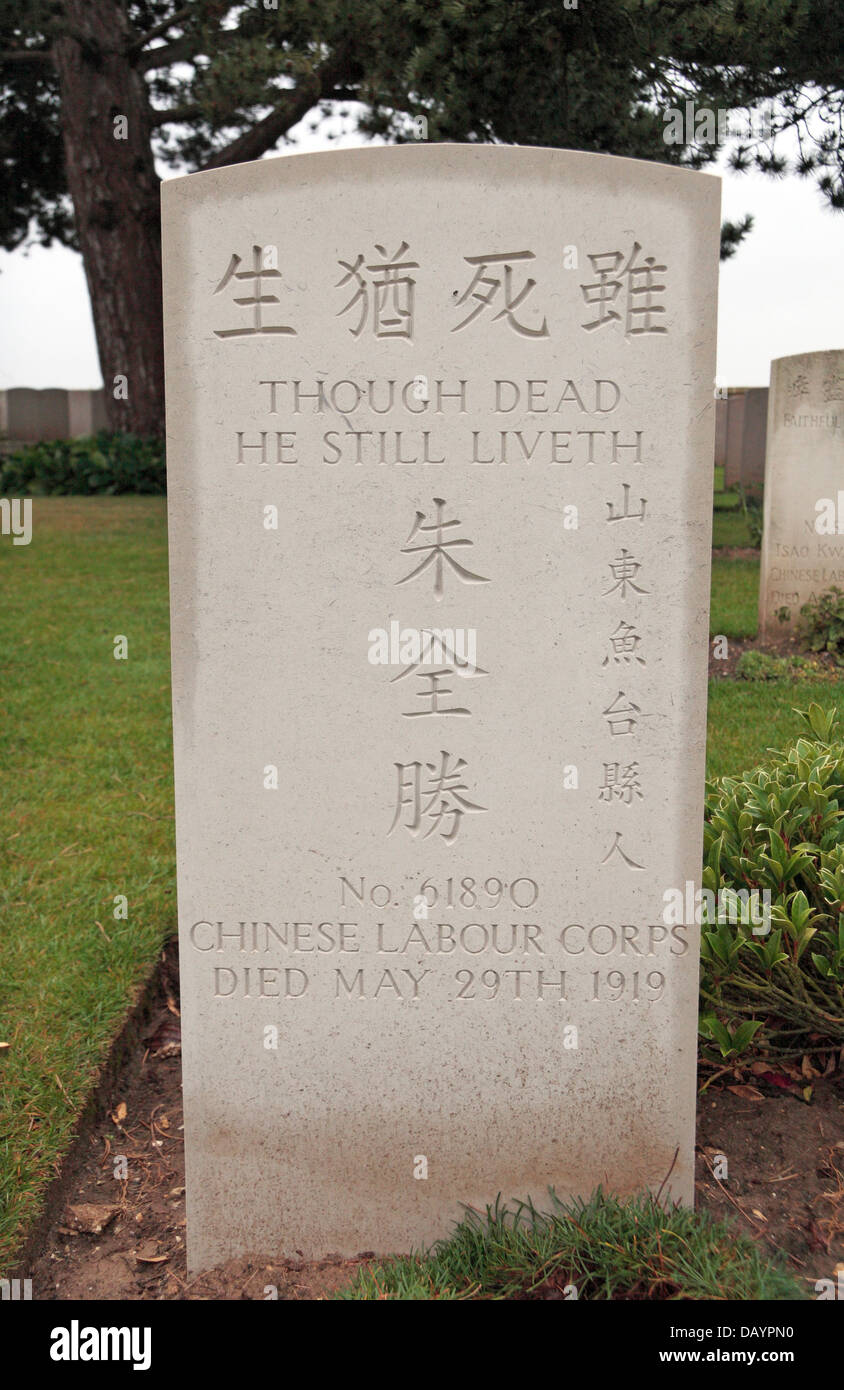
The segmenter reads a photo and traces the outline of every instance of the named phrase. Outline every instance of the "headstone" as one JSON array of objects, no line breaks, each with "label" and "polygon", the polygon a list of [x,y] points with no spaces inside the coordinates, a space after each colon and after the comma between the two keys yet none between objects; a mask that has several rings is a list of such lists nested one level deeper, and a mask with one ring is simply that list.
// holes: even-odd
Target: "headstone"
[{"label": "headstone", "polygon": [[68,391],[69,417],[69,429],[70,437],[91,436],[108,427],[105,411],[104,390],[97,390]]},{"label": "headstone", "polygon": [[88,390],[68,390],[68,413],[69,417],[68,430],[69,437],[74,438],[89,436],[94,433],[93,425],[92,392]]},{"label": "headstone", "polygon": [[105,389],[99,389],[91,392],[92,433],[108,429],[108,422],[106,410]]},{"label": "headstone", "polygon": [[727,400],[726,450],[725,462],[724,485],[727,489],[735,487],[739,484],[741,475],[741,463],[743,440],[745,400],[745,393],[743,389],[730,394]]},{"label": "headstone", "polygon": [[768,400],[768,388],[748,388],[745,394],[744,401],[740,477],[741,486],[748,496],[761,495],[764,483]]},{"label": "headstone", "polygon": [[504,1198],[651,1188],[667,1200],[692,1202],[699,930],[665,901],[699,879],[701,860],[714,406],[714,315],[719,243],[719,180],[666,165],[553,150],[438,145],[291,156],[191,176],[163,184],[172,633],[189,1265],[194,1270],[243,1252],[401,1251],[446,1235],[464,1208]]},{"label": "headstone", "polygon": [[718,397],[715,402],[715,467],[725,467],[726,459],[728,411],[729,407],[728,397]]},{"label": "headstone", "polygon": [[834,586],[844,589],[844,357],[844,350],[829,350],[780,358],[772,362],[768,413],[763,532],[760,577],[759,618],[760,635],[769,640],[796,632],[802,606]]}]

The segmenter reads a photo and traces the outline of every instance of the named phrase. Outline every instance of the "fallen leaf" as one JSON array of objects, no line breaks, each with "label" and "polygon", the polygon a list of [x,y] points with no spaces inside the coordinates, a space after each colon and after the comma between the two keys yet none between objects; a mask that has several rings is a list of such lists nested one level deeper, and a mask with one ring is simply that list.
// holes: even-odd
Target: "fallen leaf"
[{"label": "fallen leaf", "polygon": [[765,1096],[756,1088],[749,1085],[729,1085],[726,1089],[742,1098],[750,1100],[763,1100]]},{"label": "fallen leaf", "polygon": [[142,1245],[132,1252],[136,1260],[143,1263],[159,1263],[167,1261],[170,1257],[166,1254],[159,1254],[157,1241],[153,1239],[144,1242]]},{"label": "fallen leaf", "polygon": [[765,1071],[758,1074],[760,1079],[771,1085],[790,1092],[795,1093],[799,1090],[797,1083],[788,1077],[777,1072]]},{"label": "fallen leaf", "polygon": [[751,1209],[754,1216],[767,1224],[767,1218],[760,1210],[756,1209]]},{"label": "fallen leaf", "polygon": [[127,1107],[125,1103],[121,1101],[116,1108],[111,1117],[114,1122],[118,1124],[122,1122],[126,1118],[127,1112]]}]

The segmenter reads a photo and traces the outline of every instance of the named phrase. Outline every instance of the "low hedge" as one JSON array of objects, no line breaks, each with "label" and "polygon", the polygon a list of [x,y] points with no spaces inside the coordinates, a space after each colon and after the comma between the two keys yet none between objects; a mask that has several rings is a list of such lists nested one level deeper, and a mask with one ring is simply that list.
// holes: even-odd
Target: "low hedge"
[{"label": "low hedge", "polygon": [[166,491],[166,474],[163,441],[128,434],[103,431],[93,436],[25,445],[0,458],[0,495],[14,496],[37,495],[106,495],[129,494],[165,495]]}]

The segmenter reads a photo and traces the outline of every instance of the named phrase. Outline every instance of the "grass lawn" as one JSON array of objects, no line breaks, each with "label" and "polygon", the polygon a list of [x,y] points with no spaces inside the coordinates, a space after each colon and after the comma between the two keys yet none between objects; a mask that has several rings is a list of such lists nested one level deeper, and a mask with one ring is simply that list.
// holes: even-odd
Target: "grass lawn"
[{"label": "grass lawn", "polygon": [[844,678],[837,681],[807,678],[798,680],[782,679],[767,681],[722,680],[710,682],[708,712],[707,747],[707,773],[709,777],[740,774],[764,760],[768,748],[779,748],[806,732],[795,711],[794,707],[806,709],[813,700],[825,708],[833,704],[844,712]]},{"label": "grass lawn", "polygon": [[756,637],[758,629],[758,605],[759,559],[723,559],[715,555],[712,562],[710,630],[713,635],[719,634],[735,639]]},{"label": "grass lawn", "polygon": [[729,546],[734,547],[748,547],[752,545],[752,539],[743,510],[725,509],[715,509],[713,517],[713,534],[712,543],[713,547]]},{"label": "grass lawn", "polygon": [[[26,548],[0,542],[0,622],[3,860],[0,876],[0,1040],[9,1044],[0,1056],[4,1082],[0,1102],[0,1265],[2,1270],[66,1152],[75,1121],[137,988],[148,974],[163,940],[175,929],[175,867],[169,688],[166,505],[162,498],[55,498],[34,499],[32,543]],[[715,682],[710,693],[709,773],[741,772],[799,730],[791,706],[844,700],[844,682],[775,681],[765,683]],[[755,634],[758,561],[716,559],[713,572],[713,631],[733,638]],[[120,633],[128,638],[128,660],[114,660],[113,641]],[[128,919],[113,917],[118,893],[128,898]]]},{"label": "grass lawn", "polygon": [[[164,498],[55,498],[33,499],[33,540],[27,548],[0,543],[0,689],[3,829],[0,880],[0,1040],[8,1044],[0,1059],[3,1075],[0,1103],[0,1268],[22,1226],[36,1211],[40,1191],[57,1170],[81,1106],[130,1001],[175,921],[165,504]],[[114,660],[113,638],[120,633],[128,638],[128,660]],[[116,894],[128,898],[128,919],[114,919]]]}]

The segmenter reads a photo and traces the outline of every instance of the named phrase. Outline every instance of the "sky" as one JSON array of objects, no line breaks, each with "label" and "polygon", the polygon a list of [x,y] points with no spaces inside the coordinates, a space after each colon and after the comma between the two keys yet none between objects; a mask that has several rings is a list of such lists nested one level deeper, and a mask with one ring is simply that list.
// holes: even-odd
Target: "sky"
[{"label": "sky", "polygon": [[[813,182],[792,176],[776,179],[756,173],[739,174],[712,165],[708,171],[723,174],[722,216],[734,221],[751,212],[755,225],[732,259],[720,265],[717,386],[767,386],[772,358],[844,346],[844,213],[831,214]],[[84,389],[102,386],[88,294],[80,256],[63,247],[0,252],[0,390],[21,386]],[[293,134],[297,138],[295,152],[347,147],[365,142],[352,133],[343,133],[339,122],[326,122],[313,134],[306,120]],[[339,137],[329,143],[325,133],[333,128]],[[275,157],[288,157],[294,150],[285,150]]]}]

